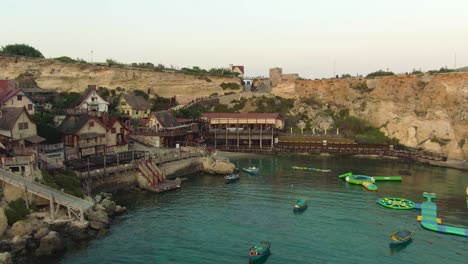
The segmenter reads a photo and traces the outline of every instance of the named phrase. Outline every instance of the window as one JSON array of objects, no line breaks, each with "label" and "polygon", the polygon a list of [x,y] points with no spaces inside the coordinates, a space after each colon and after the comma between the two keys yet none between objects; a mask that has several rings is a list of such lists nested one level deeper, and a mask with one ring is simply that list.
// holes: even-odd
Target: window
[{"label": "window", "polygon": [[24,130],[28,129],[28,123],[26,122],[21,122],[23,123],[18,123],[18,126],[19,130]]},{"label": "window", "polygon": [[17,99],[18,101],[22,101],[22,95],[17,95]]},{"label": "window", "polygon": [[33,106],[32,108],[32,104],[28,104],[28,110],[32,110]]},{"label": "window", "polygon": [[138,109],[136,112],[136,115],[140,114],[139,113]]},{"label": "window", "polygon": [[116,132],[116,128],[112,128],[111,131],[112,134],[115,134]]},{"label": "window", "polygon": [[125,106],[127,104],[125,103],[127,102],[123,101],[122,100],[121,105]]},{"label": "window", "polygon": [[94,122],[92,121],[90,122],[89,123],[89,127],[93,127],[94,126]]}]

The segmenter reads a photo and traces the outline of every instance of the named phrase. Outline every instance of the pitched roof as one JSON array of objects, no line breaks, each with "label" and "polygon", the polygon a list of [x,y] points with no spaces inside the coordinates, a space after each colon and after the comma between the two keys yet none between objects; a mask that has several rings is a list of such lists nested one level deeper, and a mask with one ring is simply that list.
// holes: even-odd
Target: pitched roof
[{"label": "pitched roof", "polygon": [[232,71],[236,68],[238,68],[242,73],[243,75],[244,73],[244,66],[232,66],[231,71]]},{"label": "pitched roof", "polygon": [[128,127],[117,117],[113,116],[108,116],[106,117],[104,116],[99,119],[103,125],[104,124],[107,129],[111,129],[117,121],[118,122],[122,125],[120,126],[124,127],[127,131],[130,131]]},{"label": "pitched roof", "polygon": [[125,101],[135,110],[147,110],[151,108],[151,104],[144,98],[141,96],[124,94],[123,96]]},{"label": "pitched roof", "polygon": [[[6,107],[1,109],[2,114],[0,120],[0,129],[5,130],[12,130],[17,121],[20,116],[25,110],[26,114],[28,112],[24,109],[26,108],[18,107]],[[28,114],[28,118],[30,118],[29,116]]]},{"label": "pitched roof", "polygon": [[170,111],[160,111],[154,113],[156,118],[160,124],[164,127],[173,127],[178,126],[180,125]]},{"label": "pitched roof", "polygon": [[77,134],[82,127],[87,123],[89,119],[94,119],[95,122],[99,124],[103,127],[106,127],[103,123],[94,117],[84,114],[86,115],[71,116],[67,116],[63,121],[57,128],[61,133],[66,134]]},{"label": "pitched roof", "polygon": [[0,95],[0,104],[2,104],[4,103],[11,98],[17,94],[20,90],[21,89],[12,89],[14,90],[9,90],[3,91]]},{"label": "pitched roof", "polygon": [[103,98],[98,94],[96,89],[96,85],[88,85],[88,87],[87,89],[78,102],[79,103],[75,106],[80,106],[89,96],[91,92],[96,91],[96,94],[103,100],[108,104],[109,104],[109,102]]},{"label": "pitched roof", "polygon": [[203,116],[204,117],[209,119],[214,118],[266,118],[283,119],[279,113],[204,113]]}]

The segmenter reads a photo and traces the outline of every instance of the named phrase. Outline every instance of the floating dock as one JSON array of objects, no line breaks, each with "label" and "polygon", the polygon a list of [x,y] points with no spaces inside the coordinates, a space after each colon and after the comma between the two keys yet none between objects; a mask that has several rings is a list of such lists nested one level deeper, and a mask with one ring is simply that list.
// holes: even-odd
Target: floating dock
[{"label": "floating dock", "polygon": [[431,200],[436,199],[436,193],[431,193],[424,192],[423,197],[427,200],[422,203],[420,207],[421,211],[421,215],[417,217],[420,221],[421,226],[429,230],[444,233],[459,235],[468,237],[468,228],[462,228],[444,225],[438,224],[442,222],[437,216],[437,205]]},{"label": "floating dock", "polygon": [[401,181],[402,179],[402,177],[400,176],[371,176],[377,181]]}]

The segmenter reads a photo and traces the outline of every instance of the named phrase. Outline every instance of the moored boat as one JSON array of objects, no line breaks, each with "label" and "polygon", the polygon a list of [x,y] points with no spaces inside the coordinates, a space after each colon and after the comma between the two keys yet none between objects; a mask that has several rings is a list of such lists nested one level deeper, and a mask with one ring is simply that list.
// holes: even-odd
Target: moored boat
[{"label": "moored boat", "polygon": [[253,166],[254,167],[242,168],[243,171],[251,174],[255,174],[259,172],[259,169]]},{"label": "moored boat", "polygon": [[261,241],[260,243],[253,246],[249,249],[249,258],[251,263],[257,261],[265,259],[270,253],[270,249],[271,243],[266,241]]},{"label": "moored boat", "polygon": [[392,197],[385,197],[383,198],[379,198],[377,201],[378,204],[384,207],[393,209],[404,210],[414,209],[416,204],[412,201],[404,198]]},{"label": "moored boat", "polygon": [[412,238],[414,234],[414,232],[413,231],[405,230],[399,230],[401,231],[396,231],[391,234],[390,235],[391,240],[390,245],[400,245],[408,243]]},{"label": "moored boat", "polygon": [[302,211],[306,209],[307,209],[307,200],[300,199],[296,201],[294,205],[294,211]]},{"label": "moored boat", "polygon": [[399,170],[399,174],[404,175],[409,175],[407,176],[412,175],[412,172],[409,170]]},{"label": "moored boat", "polygon": [[240,178],[238,174],[229,174],[231,175],[227,175],[223,178],[225,178],[225,183],[227,184],[232,183],[239,180]]}]

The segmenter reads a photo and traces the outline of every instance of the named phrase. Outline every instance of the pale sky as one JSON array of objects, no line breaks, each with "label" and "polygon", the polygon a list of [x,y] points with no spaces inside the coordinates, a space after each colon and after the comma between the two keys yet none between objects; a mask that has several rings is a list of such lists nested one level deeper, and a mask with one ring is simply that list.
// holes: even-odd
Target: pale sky
[{"label": "pale sky", "polygon": [[0,16],[0,44],[25,43],[33,46],[49,58],[61,56],[90,60],[92,51],[94,61],[104,61],[108,58],[127,63],[136,62],[149,62],[180,67],[199,66],[203,68],[226,67],[230,64],[244,65],[248,76],[268,75],[268,69],[272,67],[282,67],[284,73],[297,73],[306,78],[332,77],[335,62],[336,74],[364,74],[381,69],[388,69],[395,72],[407,72],[415,68],[424,70],[437,69],[444,66],[453,68],[456,54],[456,67],[468,66],[468,0],[384,0],[292,0],[286,1],[264,0],[111,0],[83,0],[75,1],[53,0],[2,0]]}]

